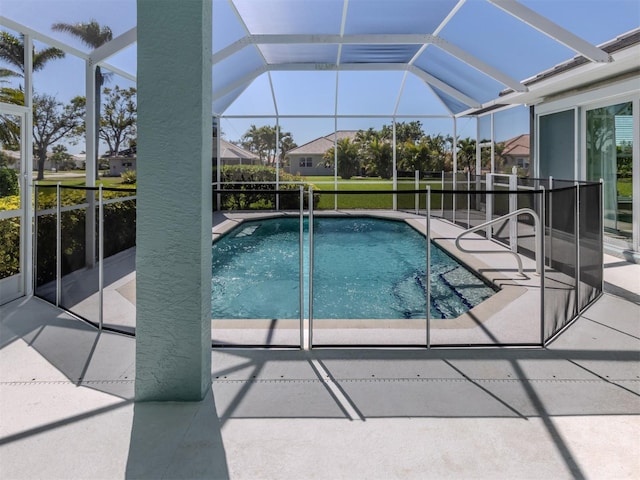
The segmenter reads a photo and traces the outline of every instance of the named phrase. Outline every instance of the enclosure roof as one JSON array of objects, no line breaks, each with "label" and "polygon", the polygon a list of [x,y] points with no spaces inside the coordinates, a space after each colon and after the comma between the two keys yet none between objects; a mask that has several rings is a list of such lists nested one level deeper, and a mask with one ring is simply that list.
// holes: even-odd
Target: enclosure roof
[{"label": "enclosure roof", "polygon": [[[504,94],[527,94],[531,87],[531,78],[559,64],[570,62],[587,63],[606,69],[615,60],[609,51],[597,45],[640,27],[640,3],[634,0],[583,1],[510,0],[213,0],[213,108],[216,115],[242,114],[231,106],[245,94],[261,99],[248,104],[265,104],[263,113],[277,115],[311,114],[456,115],[472,112],[497,103]],[[60,9],[52,19],[10,8],[0,20],[0,25],[21,33],[28,33],[41,42],[58,47],[83,58],[88,58],[125,77],[135,79],[135,63],[126,60],[135,57],[136,39],[135,0],[118,0],[118,17],[106,15],[115,0],[67,0],[68,11]],[[86,21],[91,18],[113,27],[113,41],[94,50],[71,44],[68,35],[50,30],[52,23]],[[10,6],[36,4],[37,0],[6,0]],[[91,6],[102,5],[102,10],[91,10]]]}]

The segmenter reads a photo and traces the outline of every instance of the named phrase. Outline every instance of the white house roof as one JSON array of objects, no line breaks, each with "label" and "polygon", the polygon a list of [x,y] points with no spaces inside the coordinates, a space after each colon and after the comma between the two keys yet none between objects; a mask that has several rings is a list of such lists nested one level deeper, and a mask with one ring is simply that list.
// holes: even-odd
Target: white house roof
[{"label": "white house roof", "polygon": [[219,157],[222,159],[259,159],[259,156],[254,153],[242,148],[223,139],[220,139],[220,153]]}]

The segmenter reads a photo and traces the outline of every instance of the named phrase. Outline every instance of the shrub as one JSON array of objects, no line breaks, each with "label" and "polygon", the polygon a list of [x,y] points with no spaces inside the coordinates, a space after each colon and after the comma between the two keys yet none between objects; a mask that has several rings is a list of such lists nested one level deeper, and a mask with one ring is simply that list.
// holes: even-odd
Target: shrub
[{"label": "shrub", "polygon": [[[221,190],[237,190],[234,192],[221,194],[221,209],[232,210],[263,209],[274,209],[276,205],[275,183],[276,179],[276,169],[272,167],[248,165],[235,165],[231,166],[222,166],[221,171]],[[280,209],[299,209],[299,186],[288,182],[301,182],[302,178],[280,171],[280,189]],[[314,204],[316,207],[319,200],[319,196],[314,196]],[[308,207],[308,199],[305,194],[304,203]],[[285,193],[281,191],[291,191],[291,193]],[[216,200],[214,195],[214,206]]]},{"label": "shrub", "polygon": [[[131,247],[135,246],[136,228],[136,200],[128,200],[120,202],[110,203],[103,205],[104,223],[104,254],[105,258]],[[85,266],[85,242],[86,208],[62,212],[61,219],[61,254],[62,274],[66,275]],[[55,212],[37,216],[37,252],[36,285],[41,285],[55,279],[56,263],[56,217]],[[87,191],[80,189],[61,189],[61,206],[81,205],[87,201]],[[38,211],[55,209],[56,201],[55,188],[40,188],[38,190]],[[136,195],[132,192],[120,192],[116,190],[103,190],[103,199],[110,199],[128,195]],[[96,220],[99,208],[96,201]],[[97,191],[88,191],[94,193],[97,200]],[[98,249],[96,242],[96,254]]]},{"label": "shrub", "polygon": [[121,172],[122,183],[124,184],[131,185],[136,184],[137,180],[137,175],[136,170],[128,170],[122,173]]},{"label": "shrub", "polygon": [[6,219],[0,220],[0,279],[8,277],[19,272],[20,262],[20,220],[17,218]]},{"label": "shrub", "polygon": [[19,195],[19,187],[18,176],[15,170],[8,168],[0,168],[0,197],[15,195]]}]

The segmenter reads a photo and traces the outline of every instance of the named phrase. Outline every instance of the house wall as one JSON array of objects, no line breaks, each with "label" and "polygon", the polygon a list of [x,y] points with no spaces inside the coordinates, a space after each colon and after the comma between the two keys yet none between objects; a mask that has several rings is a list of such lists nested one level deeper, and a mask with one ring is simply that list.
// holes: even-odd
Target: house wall
[{"label": "house wall", "polygon": [[120,158],[109,158],[109,176],[119,176],[126,171],[131,170],[136,170],[136,158],[126,157]]},{"label": "house wall", "polygon": [[288,172],[294,175],[309,176],[334,176],[334,168],[325,166],[326,161],[323,157],[323,155],[309,155],[311,154],[301,155],[292,154],[287,157],[289,160],[289,165],[287,169]]},{"label": "house wall", "polygon": [[[536,152],[534,160],[536,176],[549,176],[581,180],[598,180],[597,175],[604,181],[603,198],[605,232],[605,249],[610,253],[617,254],[640,262],[640,89],[640,73],[621,80],[611,79],[593,86],[586,86],[563,95],[551,101],[543,102],[535,106]],[[589,135],[589,120],[597,110],[622,104],[632,105],[632,175],[623,179],[615,158],[611,158],[593,159],[593,153],[587,152],[587,142]],[[594,163],[603,162],[602,172],[594,172]],[[611,152],[615,152],[615,145],[611,145]],[[615,141],[611,138],[602,141]],[[558,124],[559,118],[564,120]],[[550,127],[557,123],[556,128]]]},{"label": "house wall", "polygon": [[514,155],[516,156],[509,155],[505,155],[506,165],[504,166],[508,168],[516,166],[529,172],[530,168],[530,157],[527,155]]}]

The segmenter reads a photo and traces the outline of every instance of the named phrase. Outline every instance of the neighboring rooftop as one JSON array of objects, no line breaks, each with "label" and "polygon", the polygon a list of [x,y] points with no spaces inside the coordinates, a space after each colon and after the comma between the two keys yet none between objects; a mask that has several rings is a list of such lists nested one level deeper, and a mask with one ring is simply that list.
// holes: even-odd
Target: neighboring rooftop
[{"label": "neighboring rooftop", "polygon": [[[239,146],[229,142],[223,139],[220,139],[220,146],[221,150],[220,157],[222,159],[238,159],[236,160],[245,159],[259,159],[258,155],[243,148]],[[216,148],[214,143],[214,156],[215,154],[215,148]]]},{"label": "neighboring rooftop", "polygon": [[501,155],[520,156],[529,156],[530,152],[530,138],[529,134],[523,134],[516,137],[509,139],[504,142],[504,148]]},{"label": "neighboring rooftop", "polygon": [[334,146],[335,139],[340,140],[345,138],[354,139],[358,131],[354,130],[341,130],[313,140],[301,146],[295,148],[288,151],[286,155],[321,155]]}]

